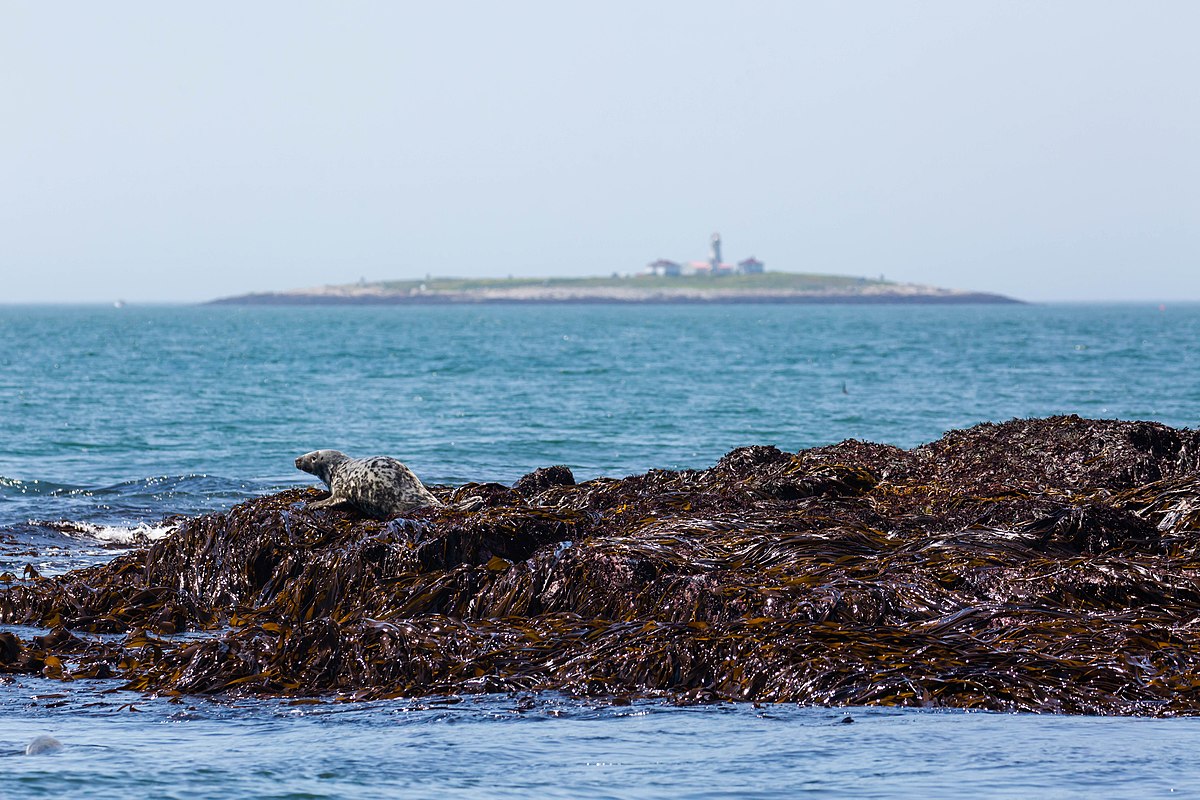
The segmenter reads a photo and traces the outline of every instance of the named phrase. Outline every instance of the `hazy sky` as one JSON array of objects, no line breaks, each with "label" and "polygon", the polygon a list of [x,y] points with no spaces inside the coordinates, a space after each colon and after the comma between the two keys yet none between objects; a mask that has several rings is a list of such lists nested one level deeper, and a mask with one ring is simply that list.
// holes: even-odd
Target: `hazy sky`
[{"label": "hazy sky", "polygon": [[422,275],[589,275],[636,271],[653,258],[703,259],[711,231],[723,233],[727,260],[756,254],[773,270],[844,273],[1007,293],[1027,299],[1200,299],[1200,2],[979,2],[697,2],[345,2],[0,2],[0,301],[196,301],[245,292]]}]

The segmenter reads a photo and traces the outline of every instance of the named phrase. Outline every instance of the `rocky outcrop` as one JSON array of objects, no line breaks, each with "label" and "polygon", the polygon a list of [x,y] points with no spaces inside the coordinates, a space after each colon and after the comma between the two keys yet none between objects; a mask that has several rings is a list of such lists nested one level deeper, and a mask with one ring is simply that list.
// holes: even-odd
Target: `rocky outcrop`
[{"label": "rocky outcrop", "polygon": [[[671,699],[930,706],[1079,713],[1196,714],[1200,704],[1200,433],[1155,424],[1058,417],[973,427],[911,451],[855,441],[791,454],[767,446],[736,449],[709,469],[576,482],[565,467],[538,470],[509,488],[490,483],[435,489],[448,504],[380,523],[345,510],[307,509],[316,490],[293,490],[184,522],[174,535],[106,564],[53,579],[29,575],[0,592],[0,620],[53,629],[35,640],[0,637],[0,671],[119,677],[140,691],[377,697],[465,692],[557,690],[579,695],[667,697]],[[86,632],[123,634],[99,641]]]}]

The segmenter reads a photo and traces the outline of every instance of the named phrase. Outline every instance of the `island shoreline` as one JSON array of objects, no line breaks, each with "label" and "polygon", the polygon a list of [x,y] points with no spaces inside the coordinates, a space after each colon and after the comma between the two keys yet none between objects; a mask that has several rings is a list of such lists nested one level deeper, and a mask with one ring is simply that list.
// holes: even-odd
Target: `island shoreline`
[{"label": "island shoreline", "polygon": [[275,293],[263,293],[211,300],[202,305],[315,306],[377,306],[400,305],[423,306],[474,305],[629,305],[641,306],[662,305],[960,305],[978,304],[999,305],[1026,305],[1026,301],[988,293],[973,293],[938,295],[748,295],[726,294],[710,297],[654,295],[636,299],[601,296],[541,297],[522,298],[477,296],[471,293],[448,295],[399,295],[371,296]]}]

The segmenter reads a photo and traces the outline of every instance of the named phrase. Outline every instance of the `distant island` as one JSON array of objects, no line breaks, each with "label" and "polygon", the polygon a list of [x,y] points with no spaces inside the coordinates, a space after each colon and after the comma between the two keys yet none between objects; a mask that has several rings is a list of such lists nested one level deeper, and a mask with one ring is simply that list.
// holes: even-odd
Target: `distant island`
[{"label": "distant island", "polygon": [[428,277],[424,280],[383,281],[244,295],[214,300],[211,304],[262,305],[551,303],[932,303],[1021,303],[1001,295],[886,281],[836,275],[766,271],[765,264],[753,255],[730,264],[722,258],[722,235],[717,231],[710,236],[707,259],[683,263],[663,258],[648,263],[642,273],[629,275],[614,273],[609,277],[470,279]]},{"label": "distant island", "polygon": [[1003,295],[847,276],[764,271],[758,272],[672,274],[650,273],[610,277],[469,279],[441,278],[366,282],[235,296],[209,301],[221,305],[348,305],[534,303],[615,303],[634,304],[657,303],[902,303],[917,304],[1014,303],[1023,302]]}]

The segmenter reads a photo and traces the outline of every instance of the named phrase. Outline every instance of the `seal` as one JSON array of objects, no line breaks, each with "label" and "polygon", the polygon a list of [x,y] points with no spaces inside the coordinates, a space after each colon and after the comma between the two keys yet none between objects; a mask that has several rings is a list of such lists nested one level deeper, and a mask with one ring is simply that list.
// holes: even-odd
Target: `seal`
[{"label": "seal", "polygon": [[414,473],[400,461],[386,456],[378,456],[356,459],[336,450],[316,450],[296,458],[295,466],[299,469],[317,476],[330,488],[331,496],[323,500],[309,503],[308,508],[334,507],[341,505],[350,505],[371,518],[386,519],[423,506],[441,506],[441,502],[427,490]]}]

